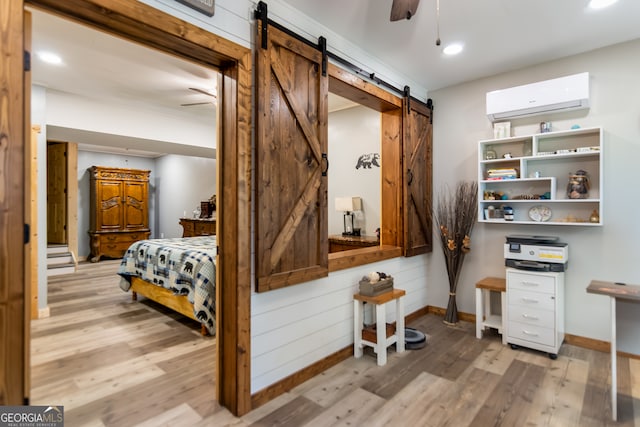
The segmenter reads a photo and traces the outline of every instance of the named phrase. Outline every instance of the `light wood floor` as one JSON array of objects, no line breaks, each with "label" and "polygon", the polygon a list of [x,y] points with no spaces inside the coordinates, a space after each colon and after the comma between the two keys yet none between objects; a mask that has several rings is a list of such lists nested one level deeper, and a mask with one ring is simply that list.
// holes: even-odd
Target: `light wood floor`
[{"label": "light wood floor", "polygon": [[369,350],[362,359],[349,359],[238,419],[215,402],[215,337],[200,337],[198,325],[151,302],[130,302],[130,294],[118,288],[117,261],[103,261],[96,264],[82,264],[78,273],[49,279],[49,300],[51,317],[32,322],[32,405],[64,405],[66,426],[362,426],[609,426],[640,426],[640,361],[620,357],[618,363],[618,423],[611,422],[609,360],[607,354],[564,344],[556,361],[541,353],[527,349],[513,350],[501,344],[498,334],[480,340],[475,339],[473,324],[463,323],[457,328],[445,327],[438,316],[427,315],[410,325],[430,334],[426,348],[400,354],[390,351],[388,365],[377,368],[374,354]]}]

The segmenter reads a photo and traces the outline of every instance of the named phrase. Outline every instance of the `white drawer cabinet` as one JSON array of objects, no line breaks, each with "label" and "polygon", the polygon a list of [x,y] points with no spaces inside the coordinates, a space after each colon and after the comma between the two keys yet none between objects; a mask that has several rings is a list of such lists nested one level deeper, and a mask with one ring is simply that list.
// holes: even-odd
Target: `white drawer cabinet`
[{"label": "white drawer cabinet", "polygon": [[[514,321],[509,326],[511,335],[508,337],[508,341],[512,343],[512,338],[523,341],[522,347],[523,346],[539,349],[537,346],[553,347],[555,340],[554,328],[552,328],[530,325]],[[550,353],[551,354],[555,354],[558,352]],[[529,343],[533,343],[533,345],[529,345]]]},{"label": "white drawer cabinet", "polygon": [[507,315],[506,323],[507,341],[512,347],[521,346],[547,352],[552,359],[556,358],[559,349],[564,339],[564,273],[526,271],[507,268],[506,273]]},{"label": "white drawer cabinet", "polygon": [[509,308],[511,316],[510,317],[511,321],[529,325],[554,329],[555,325],[555,315],[550,315],[549,311],[520,305],[510,305]]},{"label": "white drawer cabinet", "polygon": [[525,272],[522,270],[513,269],[510,274],[511,284],[511,288],[526,291],[554,294],[555,292],[555,278],[547,275],[543,275],[537,272]]},{"label": "white drawer cabinet", "polygon": [[553,312],[555,309],[555,294],[543,293],[532,291],[525,291],[518,289],[512,289],[508,292],[507,299],[509,304],[509,308],[521,306],[522,307],[533,309],[546,310]]}]

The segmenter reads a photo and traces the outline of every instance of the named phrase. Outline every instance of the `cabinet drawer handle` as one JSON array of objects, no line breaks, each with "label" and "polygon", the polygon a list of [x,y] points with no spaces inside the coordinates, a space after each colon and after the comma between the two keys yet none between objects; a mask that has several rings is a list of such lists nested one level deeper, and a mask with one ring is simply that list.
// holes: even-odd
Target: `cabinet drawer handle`
[{"label": "cabinet drawer handle", "polygon": [[523,333],[527,335],[538,337],[539,335],[539,334],[527,331],[528,330],[523,330]]},{"label": "cabinet drawer handle", "polygon": [[531,287],[535,286],[536,287],[540,285],[539,283],[533,282],[522,281],[521,283],[525,286],[533,286]]},{"label": "cabinet drawer handle", "polygon": [[524,297],[520,299],[524,302],[534,303],[538,303],[540,301],[535,299],[529,298],[524,298]]},{"label": "cabinet drawer handle", "polygon": [[523,317],[526,319],[537,320],[539,320],[539,317],[535,316],[532,316],[525,313],[523,313],[522,316]]}]

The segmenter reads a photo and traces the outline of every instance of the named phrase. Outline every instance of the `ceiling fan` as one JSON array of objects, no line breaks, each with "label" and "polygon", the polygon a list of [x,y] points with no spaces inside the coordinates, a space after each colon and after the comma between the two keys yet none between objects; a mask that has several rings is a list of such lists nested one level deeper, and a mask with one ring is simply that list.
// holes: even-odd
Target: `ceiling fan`
[{"label": "ceiling fan", "polygon": [[202,89],[193,87],[189,87],[189,90],[191,90],[214,98],[214,101],[206,101],[187,103],[179,104],[182,106],[194,106],[201,105],[214,104],[215,99],[217,99],[217,95],[205,89]]},{"label": "ceiling fan", "polygon": [[[405,19],[408,20],[416,14],[420,0],[393,0],[392,6],[390,14],[390,21],[397,21]],[[440,1],[436,0],[436,12],[437,30],[437,34],[436,45],[440,46],[441,42],[439,34],[439,18],[440,6],[439,8]]]},{"label": "ceiling fan", "polygon": [[404,19],[410,19],[416,13],[420,0],[393,0],[390,16],[390,21],[396,21]]}]

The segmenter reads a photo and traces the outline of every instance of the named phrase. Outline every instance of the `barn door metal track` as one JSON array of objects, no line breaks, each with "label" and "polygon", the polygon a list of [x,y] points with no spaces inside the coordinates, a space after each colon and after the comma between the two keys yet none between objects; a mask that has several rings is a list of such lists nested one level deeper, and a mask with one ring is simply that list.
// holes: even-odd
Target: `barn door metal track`
[{"label": "barn door metal track", "polygon": [[322,75],[326,77],[327,57],[349,69],[356,74],[404,97],[408,99],[408,108],[410,108],[410,102],[414,102],[427,108],[433,113],[433,102],[429,98],[426,103],[410,95],[409,85],[399,88],[376,76],[374,72],[369,72],[361,68],[347,60],[327,50],[325,37],[320,36],[317,43],[311,41],[282,25],[268,18],[268,8],[265,2],[259,0],[254,15],[255,19],[262,22],[261,48],[266,49],[268,45],[268,24],[313,48],[322,52]]}]

